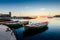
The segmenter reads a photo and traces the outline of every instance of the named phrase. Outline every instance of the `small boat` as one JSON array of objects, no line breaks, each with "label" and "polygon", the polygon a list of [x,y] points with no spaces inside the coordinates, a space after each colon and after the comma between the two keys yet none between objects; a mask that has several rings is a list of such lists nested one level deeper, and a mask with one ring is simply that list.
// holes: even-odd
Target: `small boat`
[{"label": "small boat", "polygon": [[5,22],[0,22],[0,24],[5,25],[12,29],[16,29],[22,27],[22,25],[16,22],[12,21],[3,21]]},{"label": "small boat", "polygon": [[16,22],[9,22],[5,23],[5,25],[13,29],[17,29],[18,28],[23,27],[23,24],[26,25],[30,22],[27,21],[19,22],[20,21]]},{"label": "small boat", "polygon": [[41,29],[47,26],[48,24],[48,22],[43,22],[39,23],[29,24],[24,26],[25,30],[36,30]]},{"label": "small boat", "polygon": [[22,25],[24,24],[25,25],[29,24],[29,21],[14,21]]},{"label": "small boat", "polygon": [[4,22],[0,22],[0,24],[6,25],[7,26],[12,29],[16,29],[24,26],[23,25],[23,24],[26,25],[28,24],[28,21],[19,22],[13,21],[2,21]]},{"label": "small boat", "polygon": [[23,36],[24,38],[27,37],[31,36],[42,33],[43,32],[47,30],[48,30],[48,26],[42,28],[35,30],[37,29],[33,30],[26,30],[23,32]]},{"label": "small boat", "polygon": [[12,29],[16,29],[22,27],[22,25],[17,23],[6,23],[5,25],[11,28]]}]

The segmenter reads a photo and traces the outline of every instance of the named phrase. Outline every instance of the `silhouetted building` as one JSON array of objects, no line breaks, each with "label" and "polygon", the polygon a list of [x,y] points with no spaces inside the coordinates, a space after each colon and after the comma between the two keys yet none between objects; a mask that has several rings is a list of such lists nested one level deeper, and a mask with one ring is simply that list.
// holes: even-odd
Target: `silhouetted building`
[{"label": "silhouetted building", "polygon": [[11,13],[7,14],[0,14],[0,21],[9,21],[11,18]]},{"label": "silhouetted building", "polygon": [[9,12],[9,16],[11,17],[11,12]]}]

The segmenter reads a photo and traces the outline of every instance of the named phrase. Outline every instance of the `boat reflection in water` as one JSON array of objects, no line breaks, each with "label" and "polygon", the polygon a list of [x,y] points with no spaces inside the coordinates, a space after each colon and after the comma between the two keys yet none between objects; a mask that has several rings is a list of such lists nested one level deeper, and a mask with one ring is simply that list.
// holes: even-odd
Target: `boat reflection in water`
[{"label": "boat reflection in water", "polygon": [[33,36],[37,34],[39,34],[47,30],[48,28],[48,26],[44,26],[46,27],[36,30],[31,31],[33,30],[27,30],[23,27],[19,28],[14,30],[15,35],[17,39],[18,40],[25,40],[26,37]]},{"label": "boat reflection in water", "polygon": [[23,38],[35,35],[39,33],[41,33],[47,30],[48,28],[48,26],[46,26],[42,28],[37,30],[25,30],[23,33]]}]

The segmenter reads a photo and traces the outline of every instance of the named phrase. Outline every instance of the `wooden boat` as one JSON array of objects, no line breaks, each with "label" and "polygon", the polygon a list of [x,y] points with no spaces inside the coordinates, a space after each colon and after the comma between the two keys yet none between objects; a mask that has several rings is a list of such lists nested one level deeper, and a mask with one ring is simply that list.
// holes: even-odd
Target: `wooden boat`
[{"label": "wooden boat", "polygon": [[11,28],[12,29],[16,29],[21,27],[23,26],[17,23],[6,23],[5,25]]},{"label": "wooden boat", "polygon": [[22,25],[24,24],[25,25],[29,24],[29,21],[14,21]]},{"label": "wooden boat", "polygon": [[33,30],[31,31],[41,29],[47,26],[48,24],[48,22],[43,22],[39,23],[29,24],[24,26],[25,30]]},{"label": "wooden boat", "polygon": [[28,21],[25,21],[21,22],[9,22],[5,24],[7,26],[13,29],[17,29],[18,28],[23,27],[23,24],[26,25],[28,24]]},{"label": "wooden boat", "polygon": [[5,25],[11,28],[12,29],[16,29],[24,26],[23,25],[23,24],[26,25],[29,23],[27,22],[21,22],[9,21],[3,21],[5,22],[0,22],[0,24]]},{"label": "wooden boat", "polygon": [[16,29],[22,27],[22,25],[16,22],[12,21],[3,21],[5,22],[0,22],[0,24],[5,25],[12,29]]},{"label": "wooden boat", "polygon": [[26,30],[23,32],[23,36],[24,38],[27,37],[35,35],[43,32],[47,30],[48,30],[48,26],[46,26],[44,27],[39,29],[31,30]]}]

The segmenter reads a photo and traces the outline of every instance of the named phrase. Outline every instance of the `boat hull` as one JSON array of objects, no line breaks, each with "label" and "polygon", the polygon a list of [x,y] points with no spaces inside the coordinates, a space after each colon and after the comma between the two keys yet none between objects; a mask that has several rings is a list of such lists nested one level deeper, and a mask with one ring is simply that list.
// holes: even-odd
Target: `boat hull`
[{"label": "boat hull", "polygon": [[35,35],[39,33],[41,33],[47,30],[48,28],[47,24],[46,26],[44,26],[40,28],[31,28],[33,29],[29,28],[27,30],[25,26],[25,31],[23,33],[24,37],[23,35],[24,38],[27,37]]},{"label": "boat hull", "polygon": [[41,30],[47,27],[47,25],[43,25],[45,26],[33,27],[26,26],[24,27],[26,31],[27,30],[34,31]]},{"label": "boat hull", "polygon": [[12,29],[17,29],[23,26],[19,24],[4,24],[7,26]]}]

